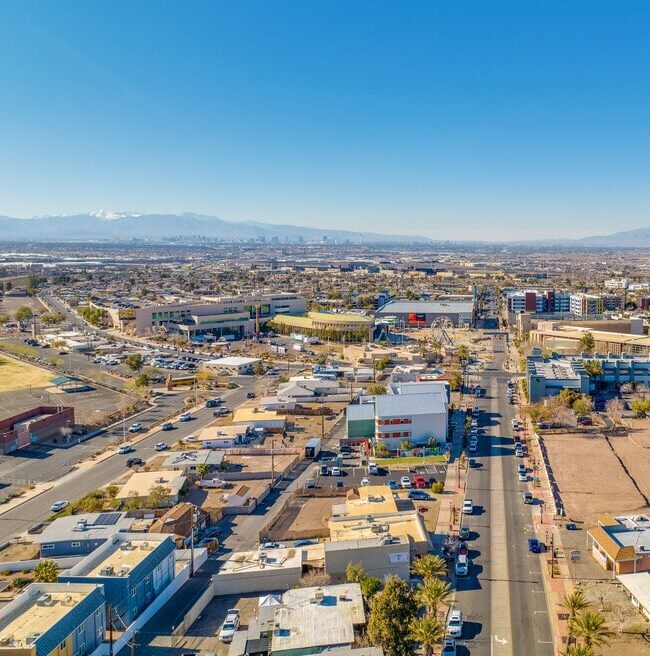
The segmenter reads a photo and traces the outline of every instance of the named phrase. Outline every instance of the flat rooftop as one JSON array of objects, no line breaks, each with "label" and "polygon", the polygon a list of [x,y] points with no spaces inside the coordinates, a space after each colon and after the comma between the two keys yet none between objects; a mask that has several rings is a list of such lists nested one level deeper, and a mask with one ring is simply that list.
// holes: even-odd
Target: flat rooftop
[{"label": "flat rooftop", "polygon": [[303,553],[302,549],[289,548],[285,549],[272,549],[264,551],[257,551],[236,552],[226,561],[222,565],[217,574],[217,576],[229,575],[247,572],[251,572],[301,568],[303,560]]},{"label": "flat rooftop", "polygon": [[346,508],[349,516],[364,516],[385,513],[393,513],[397,512],[397,505],[392,490],[386,485],[376,485],[372,486],[360,486],[358,490],[359,498],[348,499],[346,503]]},{"label": "flat rooftop", "polygon": [[[139,564],[156,547],[158,543],[147,540],[131,540],[120,545],[85,574],[90,577],[117,576],[123,576],[127,574]],[[124,571],[124,575],[119,573]]]},{"label": "flat rooftop", "polygon": [[378,310],[377,314],[388,314],[395,313],[399,314],[418,313],[433,314],[460,313],[471,314],[474,310],[474,301],[403,301],[399,300],[397,301],[390,301]]},{"label": "flat rooftop", "polygon": [[126,483],[119,490],[115,498],[123,499],[133,495],[142,498],[148,496],[152,487],[161,486],[169,490],[170,494],[176,495],[185,483],[186,477],[181,475],[176,471],[161,470],[159,471],[145,471],[133,473]]},{"label": "flat rooftop", "polygon": [[183,468],[196,467],[202,464],[210,466],[219,466],[222,464],[225,454],[223,451],[204,449],[193,450],[173,452],[165,459],[162,466],[165,468]]},{"label": "flat rooftop", "polygon": [[604,527],[611,538],[624,547],[634,547],[637,553],[650,553],[650,518],[646,515],[635,515],[631,516],[623,516],[614,518],[621,527]]},{"label": "flat rooftop", "polygon": [[431,543],[428,534],[421,518],[416,511],[403,511],[379,516],[355,516],[331,517],[328,523],[331,541],[342,541],[370,539],[388,535],[398,538],[404,536],[416,543]]},{"label": "flat rooftop", "polygon": [[543,376],[546,380],[580,380],[580,376],[575,371],[571,363],[552,360],[554,361],[535,362],[527,363],[533,375]]},{"label": "flat rooftop", "polygon": [[272,653],[308,648],[335,645],[352,645],[355,639],[354,627],[366,623],[362,597],[359,584],[326,585],[320,588],[305,588],[289,590],[282,595],[282,605],[275,610],[274,617],[275,627],[271,640],[271,649]]},{"label": "flat rooftop", "polygon": [[68,540],[106,540],[115,533],[128,531],[134,523],[134,519],[128,517],[126,512],[103,512],[101,513],[91,513],[61,517],[55,520],[43,529],[41,533],[34,535],[34,541],[40,544]]},{"label": "flat rooftop", "polygon": [[[51,584],[31,586],[16,599],[0,611],[0,635],[7,637],[11,636],[11,644],[0,646],[0,653],[6,649],[21,647],[27,647],[33,642],[35,635],[41,635],[74,610],[76,606],[101,587],[93,584],[56,584]],[[29,637],[31,642],[26,642]]]}]

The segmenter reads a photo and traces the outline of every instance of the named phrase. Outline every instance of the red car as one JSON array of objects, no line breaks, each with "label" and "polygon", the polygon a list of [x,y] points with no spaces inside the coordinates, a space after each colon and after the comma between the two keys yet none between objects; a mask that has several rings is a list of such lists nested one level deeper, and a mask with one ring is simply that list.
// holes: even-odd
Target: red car
[{"label": "red car", "polygon": [[427,487],[427,483],[424,477],[422,476],[416,476],[413,480],[413,485],[415,488],[422,489]]}]

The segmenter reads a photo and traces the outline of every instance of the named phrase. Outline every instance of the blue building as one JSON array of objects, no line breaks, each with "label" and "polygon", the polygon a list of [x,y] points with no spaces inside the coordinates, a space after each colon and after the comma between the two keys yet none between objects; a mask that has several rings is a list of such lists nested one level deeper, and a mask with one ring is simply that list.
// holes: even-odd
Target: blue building
[{"label": "blue building", "polygon": [[106,611],[103,590],[100,585],[51,583],[47,584],[34,583],[30,585],[10,603],[0,609],[0,656],[53,656],[85,656],[92,653],[103,641],[106,627],[105,621]]},{"label": "blue building", "polygon": [[175,546],[171,536],[162,534],[116,533],[113,538],[102,545],[76,565],[59,576],[59,582],[103,584],[106,603],[110,607],[113,626],[119,629],[128,627],[175,578]]}]

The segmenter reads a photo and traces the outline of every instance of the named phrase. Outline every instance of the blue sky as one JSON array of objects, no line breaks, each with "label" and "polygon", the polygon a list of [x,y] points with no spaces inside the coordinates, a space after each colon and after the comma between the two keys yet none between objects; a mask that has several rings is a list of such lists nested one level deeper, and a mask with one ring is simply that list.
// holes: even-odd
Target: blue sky
[{"label": "blue sky", "polygon": [[207,213],[235,220],[254,220],[465,239],[489,239],[576,236],[650,226],[650,38],[649,2],[559,2],[367,1],[124,1],[86,2],[3,0],[0,4],[0,214],[23,217],[94,210]]}]

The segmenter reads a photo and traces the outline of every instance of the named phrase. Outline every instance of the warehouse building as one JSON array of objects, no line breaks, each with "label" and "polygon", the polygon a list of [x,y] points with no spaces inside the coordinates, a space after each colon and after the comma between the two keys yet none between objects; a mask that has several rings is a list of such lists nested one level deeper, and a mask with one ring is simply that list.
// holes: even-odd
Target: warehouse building
[{"label": "warehouse building", "polygon": [[398,328],[420,328],[431,327],[436,321],[445,319],[449,320],[454,327],[474,327],[476,318],[475,311],[476,306],[474,300],[452,301],[415,301],[399,300],[389,302],[380,308],[376,314],[377,318],[391,323]]}]

